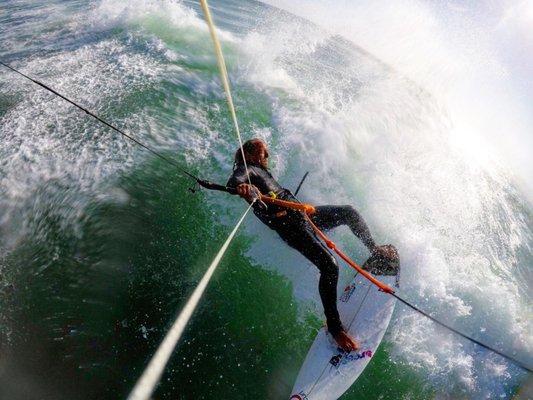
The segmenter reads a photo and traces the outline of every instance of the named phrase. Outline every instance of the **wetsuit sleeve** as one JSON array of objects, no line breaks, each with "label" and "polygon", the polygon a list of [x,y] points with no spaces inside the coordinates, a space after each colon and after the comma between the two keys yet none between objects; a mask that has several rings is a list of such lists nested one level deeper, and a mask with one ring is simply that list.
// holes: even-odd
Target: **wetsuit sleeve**
[{"label": "wetsuit sleeve", "polygon": [[249,182],[247,177],[246,172],[243,168],[239,168],[241,167],[235,169],[233,173],[230,177],[226,185],[228,187],[234,188],[241,184]]}]

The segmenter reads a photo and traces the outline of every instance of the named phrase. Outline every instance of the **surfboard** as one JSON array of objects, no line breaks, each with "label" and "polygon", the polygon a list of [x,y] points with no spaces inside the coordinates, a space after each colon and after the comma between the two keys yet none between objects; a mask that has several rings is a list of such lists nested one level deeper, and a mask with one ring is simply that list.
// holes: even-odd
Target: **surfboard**
[{"label": "surfboard", "polygon": [[[290,400],[329,400],[339,398],[355,381],[371,361],[381,341],[388,326],[394,310],[396,299],[386,293],[379,291],[377,287],[357,273],[349,285],[345,287],[338,300],[338,310],[345,329],[359,342],[360,348],[356,351],[348,353],[339,348],[325,326],[318,333],[310,349],[300,370],[293,388]],[[381,281],[391,286],[399,286],[399,262],[391,269],[389,265],[380,270],[388,276],[373,274]],[[371,268],[370,258],[363,267],[373,272]]]}]

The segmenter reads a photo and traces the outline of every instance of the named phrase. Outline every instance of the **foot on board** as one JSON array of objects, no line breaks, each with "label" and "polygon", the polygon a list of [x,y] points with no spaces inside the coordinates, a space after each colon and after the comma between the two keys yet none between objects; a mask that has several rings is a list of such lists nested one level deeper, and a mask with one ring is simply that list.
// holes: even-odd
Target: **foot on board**
[{"label": "foot on board", "polygon": [[333,336],[339,347],[343,350],[347,352],[355,351],[359,349],[360,346],[359,343],[344,331],[340,331],[339,333]]},{"label": "foot on board", "polygon": [[400,268],[400,258],[397,249],[391,245],[386,245],[382,246],[378,246],[362,267],[367,271],[374,275],[387,276],[393,276],[398,275]]}]

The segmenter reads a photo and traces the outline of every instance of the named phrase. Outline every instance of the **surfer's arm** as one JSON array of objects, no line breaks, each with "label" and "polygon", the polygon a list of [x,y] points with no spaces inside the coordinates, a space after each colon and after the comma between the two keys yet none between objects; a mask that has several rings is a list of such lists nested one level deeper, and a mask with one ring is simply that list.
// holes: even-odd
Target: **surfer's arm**
[{"label": "surfer's arm", "polygon": [[226,186],[230,188],[235,188],[235,189],[240,185],[246,183],[247,183],[248,180],[246,175],[246,171],[242,168],[236,168],[233,172],[233,173],[228,180]]},{"label": "surfer's arm", "polygon": [[228,187],[236,189],[236,193],[241,197],[250,202],[254,199],[254,196],[258,189],[253,185],[248,184],[248,178],[246,172],[243,168],[237,168],[229,179],[226,185]]}]

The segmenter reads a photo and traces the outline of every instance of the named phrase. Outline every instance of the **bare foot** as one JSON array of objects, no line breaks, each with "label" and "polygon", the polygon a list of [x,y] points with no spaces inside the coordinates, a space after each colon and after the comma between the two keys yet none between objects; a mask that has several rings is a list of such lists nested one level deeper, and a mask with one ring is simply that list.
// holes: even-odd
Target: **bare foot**
[{"label": "bare foot", "polygon": [[358,350],[360,346],[359,343],[350,336],[344,331],[340,331],[337,335],[333,336],[339,347],[343,349],[344,351],[349,352]]}]

